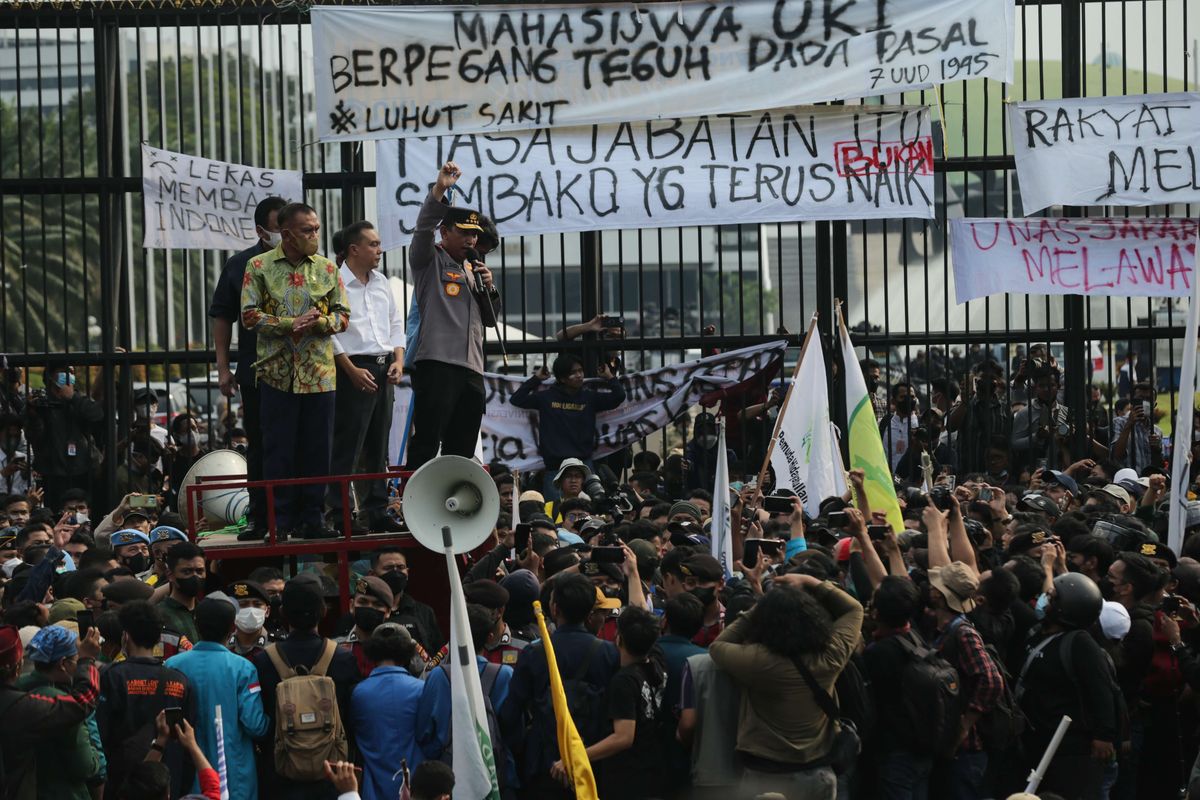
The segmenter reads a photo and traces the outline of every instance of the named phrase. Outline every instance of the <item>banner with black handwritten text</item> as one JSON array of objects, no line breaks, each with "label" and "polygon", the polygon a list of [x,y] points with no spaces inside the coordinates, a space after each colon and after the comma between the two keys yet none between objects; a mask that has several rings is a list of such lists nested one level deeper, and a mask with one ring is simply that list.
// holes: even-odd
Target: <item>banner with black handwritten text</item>
[{"label": "banner with black handwritten text", "polygon": [[297,171],[265,169],[217,161],[160,149],[142,144],[142,173],[144,216],[144,248],[242,250],[256,240],[254,210],[260,201],[270,196],[279,196],[289,201],[303,201],[302,174]]},{"label": "banner with black handwritten text", "polygon": [[1023,213],[1030,214],[1055,204],[1082,206],[1138,206],[1200,202],[1200,93],[1172,93],[1164,94],[1021,102],[1010,106],[1010,119]]},{"label": "banner with black handwritten text", "polygon": [[409,243],[418,211],[440,164],[452,159],[465,172],[456,188],[455,204],[480,209],[495,220],[503,236],[589,230],[794,221],[819,219],[934,218],[934,167],[927,107],[841,106],[788,108],[742,114],[485,134],[380,141],[376,143],[378,221],[385,250]]},{"label": "banner with black handwritten text", "polygon": [[1156,218],[1072,218],[978,219],[951,219],[950,238],[958,304],[999,293],[1136,297],[1181,297],[1190,296],[1196,260],[1197,220]]},{"label": "banner with black handwritten text", "polygon": [[321,5],[311,8],[318,135],[322,141],[376,139],[586,125],[735,112],[887,94],[977,77],[1013,82],[1015,0],[838,0],[743,0],[721,3],[692,0],[676,3],[599,3],[584,5],[358,7]]},{"label": "banner with black handwritten text", "polygon": [[[667,425],[708,393],[735,386],[779,366],[787,342],[781,340],[734,350],[682,363],[620,376],[627,401],[614,410],[600,413],[597,418],[595,456],[600,457],[636,443]],[[489,374],[483,375],[487,409],[480,426],[483,463],[496,460],[521,471],[540,469],[543,464],[537,445],[537,413],[512,406],[508,399],[526,378]],[[412,393],[407,374],[396,389],[389,449],[390,464],[403,463]]]}]

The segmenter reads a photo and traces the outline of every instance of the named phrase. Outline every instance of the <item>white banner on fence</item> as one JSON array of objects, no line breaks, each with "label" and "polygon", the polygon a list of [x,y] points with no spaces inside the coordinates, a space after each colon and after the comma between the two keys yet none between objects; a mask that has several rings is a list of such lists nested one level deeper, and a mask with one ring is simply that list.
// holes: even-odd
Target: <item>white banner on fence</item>
[{"label": "white banner on fence", "polygon": [[957,303],[1001,293],[1107,296],[1174,297],[1190,296],[1194,272],[1197,222],[1190,219],[1155,218],[1038,218],[1030,219],[954,219],[949,224]]},{"label": "white banner on fence", "polygon": [[278,196],[290,201],[303,201],[302,173],[296,171],[264,169],[217,161],[159,149],[142,144],[142,176],[144,203],[144,248],[154,248],[242,250],[257,239],[253,215],[258,202],[270,196]]},{"label": "white banner on fence", "polygon": [[1082,206],[1097,205],[1136,206],[1200,202],[1200,170],[1196,161],[1200,152],[1200,93],[1174,93],[1150,95],[1056,100],[1016,103],[1009,109],[1023,213],[1030,214],[1055,204]]},{"label": "white banner on fence", "polygon": [[[652,433],[665,427],[707,393],[739,384],[766,370],[786,350],[786,341],[777,341],[735,350],[683,363],[621,376],[627,399],[619,408],[598,415],[596,457],[603,456],[640,441]],[[485,463],[496,460],[520,471],[541,469],[543,464],[537,448],[536,413],[515,407],[508,400],[525,378],[485,373],[484,382],[487,404],[481,432],[483,458]],[[390,463],[397,463],[401,443],[408,423],[411,391],[407,375],[396,390],[389,451]]]},{"label": "white banner on fence", "polygon": [[378,8],[318,5],[311,10],[319,139],[352,140],[515,130],[734,112],[885,94],[978,76],[1013,82],[1014,0],[892,0],[888,2],[748,0],[720,3],[693,0],[677,3],[602,3],[574,6],[415,6]]},{"label": "white banner on fence", "polygon": [[792,221],[814,219],[933,218],[934,173],[927,107],[848,106],[787,108],[719,118],[704,117],[514,132],[510,135],[470,135],[378,141],[376,147],[378,220],[385,250],[409,243],[419,209],[440,164],[452,159],[465,171],[456,189],[456,203],[480,209],[495,220],[505,236],[586,230]]}]

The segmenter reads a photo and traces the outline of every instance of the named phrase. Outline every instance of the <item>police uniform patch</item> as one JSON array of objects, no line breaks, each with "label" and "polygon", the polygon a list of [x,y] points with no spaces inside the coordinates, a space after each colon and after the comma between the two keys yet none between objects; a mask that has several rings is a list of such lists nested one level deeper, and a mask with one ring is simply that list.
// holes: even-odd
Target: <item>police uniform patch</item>
[{"label": "police uniform patch", "polygon": [[457,297],[461,291],[461,285],[457,283],[447,283],[445,286],[445,291],[448,296],[453,297]]},{"label": "police uniform patch", "polygon": [[507,650],[502,655],[502,663],[505,664],[511,665],[516,663],[518,659],[519,653],[514,650]]}]

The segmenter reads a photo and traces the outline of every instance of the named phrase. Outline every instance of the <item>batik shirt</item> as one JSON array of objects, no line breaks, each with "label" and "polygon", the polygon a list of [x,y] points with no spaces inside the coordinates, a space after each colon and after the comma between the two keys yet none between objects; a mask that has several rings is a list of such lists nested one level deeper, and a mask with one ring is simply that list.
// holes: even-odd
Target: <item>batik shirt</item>
[{"label": "batik shirt", "polygon": [[[336,264],[321,255],[308,256],[295,266],[289,261],[279,246],[250,260],[243,279],[242,300],[242,319],[244,326],[258,333],[256,366],[258,380],[276,389],[297,394],[331,392],[336,389],[336,372],[331,335],[345,330],[349,319],[349,306]],[[321,314],[308,330],[301,334],[293,333],[293,321],[314,306]]]}]

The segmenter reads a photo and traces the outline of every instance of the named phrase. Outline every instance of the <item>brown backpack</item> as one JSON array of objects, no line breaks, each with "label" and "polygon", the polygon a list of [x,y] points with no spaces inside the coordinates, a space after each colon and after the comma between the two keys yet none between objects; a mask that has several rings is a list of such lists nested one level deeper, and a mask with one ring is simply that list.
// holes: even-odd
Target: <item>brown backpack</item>
[{"label": "brown backpack", "polygon": [[276,689],[274,758],[275,768],[279,775],[297,781],[324,780],[324,762],[345,760],[348,752],[347,739],[340,715],[334,681],[326,675],[338,645],[331,640],[325,640],[325,651],[311,668],[293,669],[276,643],[267,647],[266,652],[281,679]]}]

